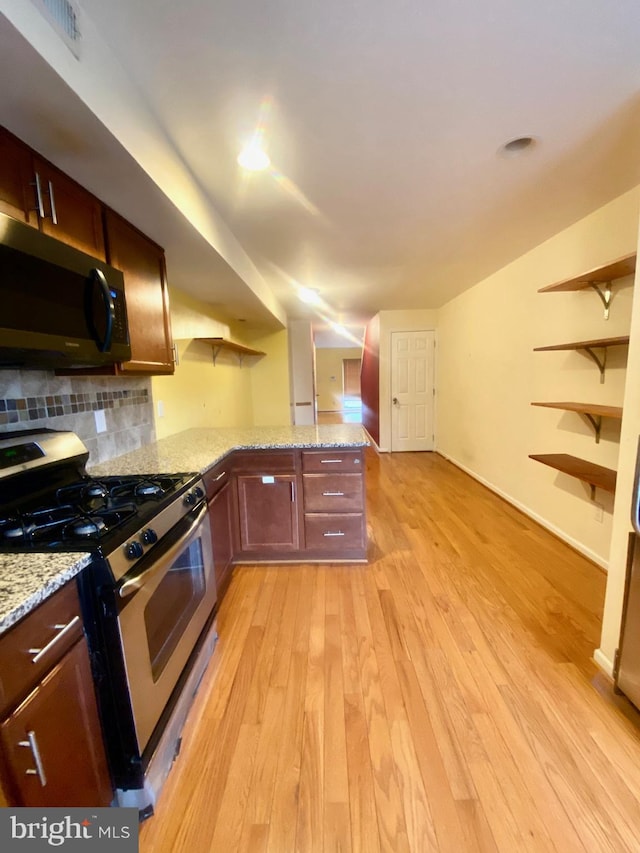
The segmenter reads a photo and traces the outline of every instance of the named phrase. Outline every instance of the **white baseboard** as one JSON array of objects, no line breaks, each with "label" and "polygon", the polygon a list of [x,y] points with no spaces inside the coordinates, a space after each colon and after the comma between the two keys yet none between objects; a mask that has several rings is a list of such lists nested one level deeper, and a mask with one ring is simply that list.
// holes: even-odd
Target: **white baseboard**
[{"label": "white baseboard", "polygon": [[374,449],[378,454],[388,452],[383,448],[380,447],[373,438],[364,426],[362,424],[362,428],[370,443]]},{"label": "white baseboard", "polygon": [[600,648],[599,648],[594,651],[593,659],[595,662],[608,676],[613,677],[613,662],[604,654]]},{"label": "white baseboard", "polygon": [[598,565],[606,571],[608,570],[608,561],[570,536],[560,528],[519,501],[454,458],[440,450],[436,449],[439,454],[473,478],[514,506],[526,515],[564,541],[577,551]]}]

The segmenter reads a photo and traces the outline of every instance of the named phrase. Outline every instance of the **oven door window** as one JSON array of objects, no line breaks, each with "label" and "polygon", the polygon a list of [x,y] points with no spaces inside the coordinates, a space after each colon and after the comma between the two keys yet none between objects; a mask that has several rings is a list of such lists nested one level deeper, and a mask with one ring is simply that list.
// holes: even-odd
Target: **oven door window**
[{"label": "oven door window", "polygon": [[157,681],[179,642],[184,631],[205,594],[206,582],[202,541],[199,536],[187,546],[174,561],[148,601],[144,613],[144,618],[153,682]]}]

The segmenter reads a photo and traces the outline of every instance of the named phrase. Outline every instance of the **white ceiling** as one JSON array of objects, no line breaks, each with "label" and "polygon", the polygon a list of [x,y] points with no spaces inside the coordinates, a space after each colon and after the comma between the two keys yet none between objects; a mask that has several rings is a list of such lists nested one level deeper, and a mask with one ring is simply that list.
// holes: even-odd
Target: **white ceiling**
[{"label": "white ceiling", "polygon": [[[635,0],[539,0],[533,4],[506,0],[359,0],[240,2],[235,0],[80,0],[82,7],[144,97],[174,147],[291,316],[304,316],[294,295],[294,282],[319,290],[327,305],[327,314],[344,322],[361,320],[384,308],[435,308],[506,263],[640,181],[640,4]],[[237,152],[262,118],[273,171],[247,176],[236,164]],[[501,156],[500,145],[522,134],[535,137],[536,145],[520,158]]]}]

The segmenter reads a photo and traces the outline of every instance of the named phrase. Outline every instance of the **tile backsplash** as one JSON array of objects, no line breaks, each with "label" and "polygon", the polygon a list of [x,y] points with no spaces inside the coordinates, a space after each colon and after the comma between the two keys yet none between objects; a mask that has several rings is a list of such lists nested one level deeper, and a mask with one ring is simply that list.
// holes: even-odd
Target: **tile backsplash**
[{"label": "tile backsplash", "polygon": [[[72,430],[82,439],[90,453],[89,465],[96,464],[147,444],[155,439],[155,432],[150,377],[59,377],[48,371],[0,370],[0,434],[20,429],[32,429],[45,427],[58,430]],[[103,414],[107,430],[98,433],[97,421]]]}]

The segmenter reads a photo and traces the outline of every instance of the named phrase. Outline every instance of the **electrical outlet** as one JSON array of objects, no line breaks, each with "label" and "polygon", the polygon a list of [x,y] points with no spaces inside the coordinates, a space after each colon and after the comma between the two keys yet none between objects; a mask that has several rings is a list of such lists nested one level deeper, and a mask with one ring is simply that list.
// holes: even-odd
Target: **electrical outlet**
[{"label": "electrical outlet", "polygon": [[165,417],[164,416],[164,405],[163,401],[158,401],[157,404],[157,414],[159,418]]},{"label": "electrical outlet", "polygon": [[598,503],[594,503],[594,517],[596,521],[602,523],[604,514],[604,509],[603,505]]}]

